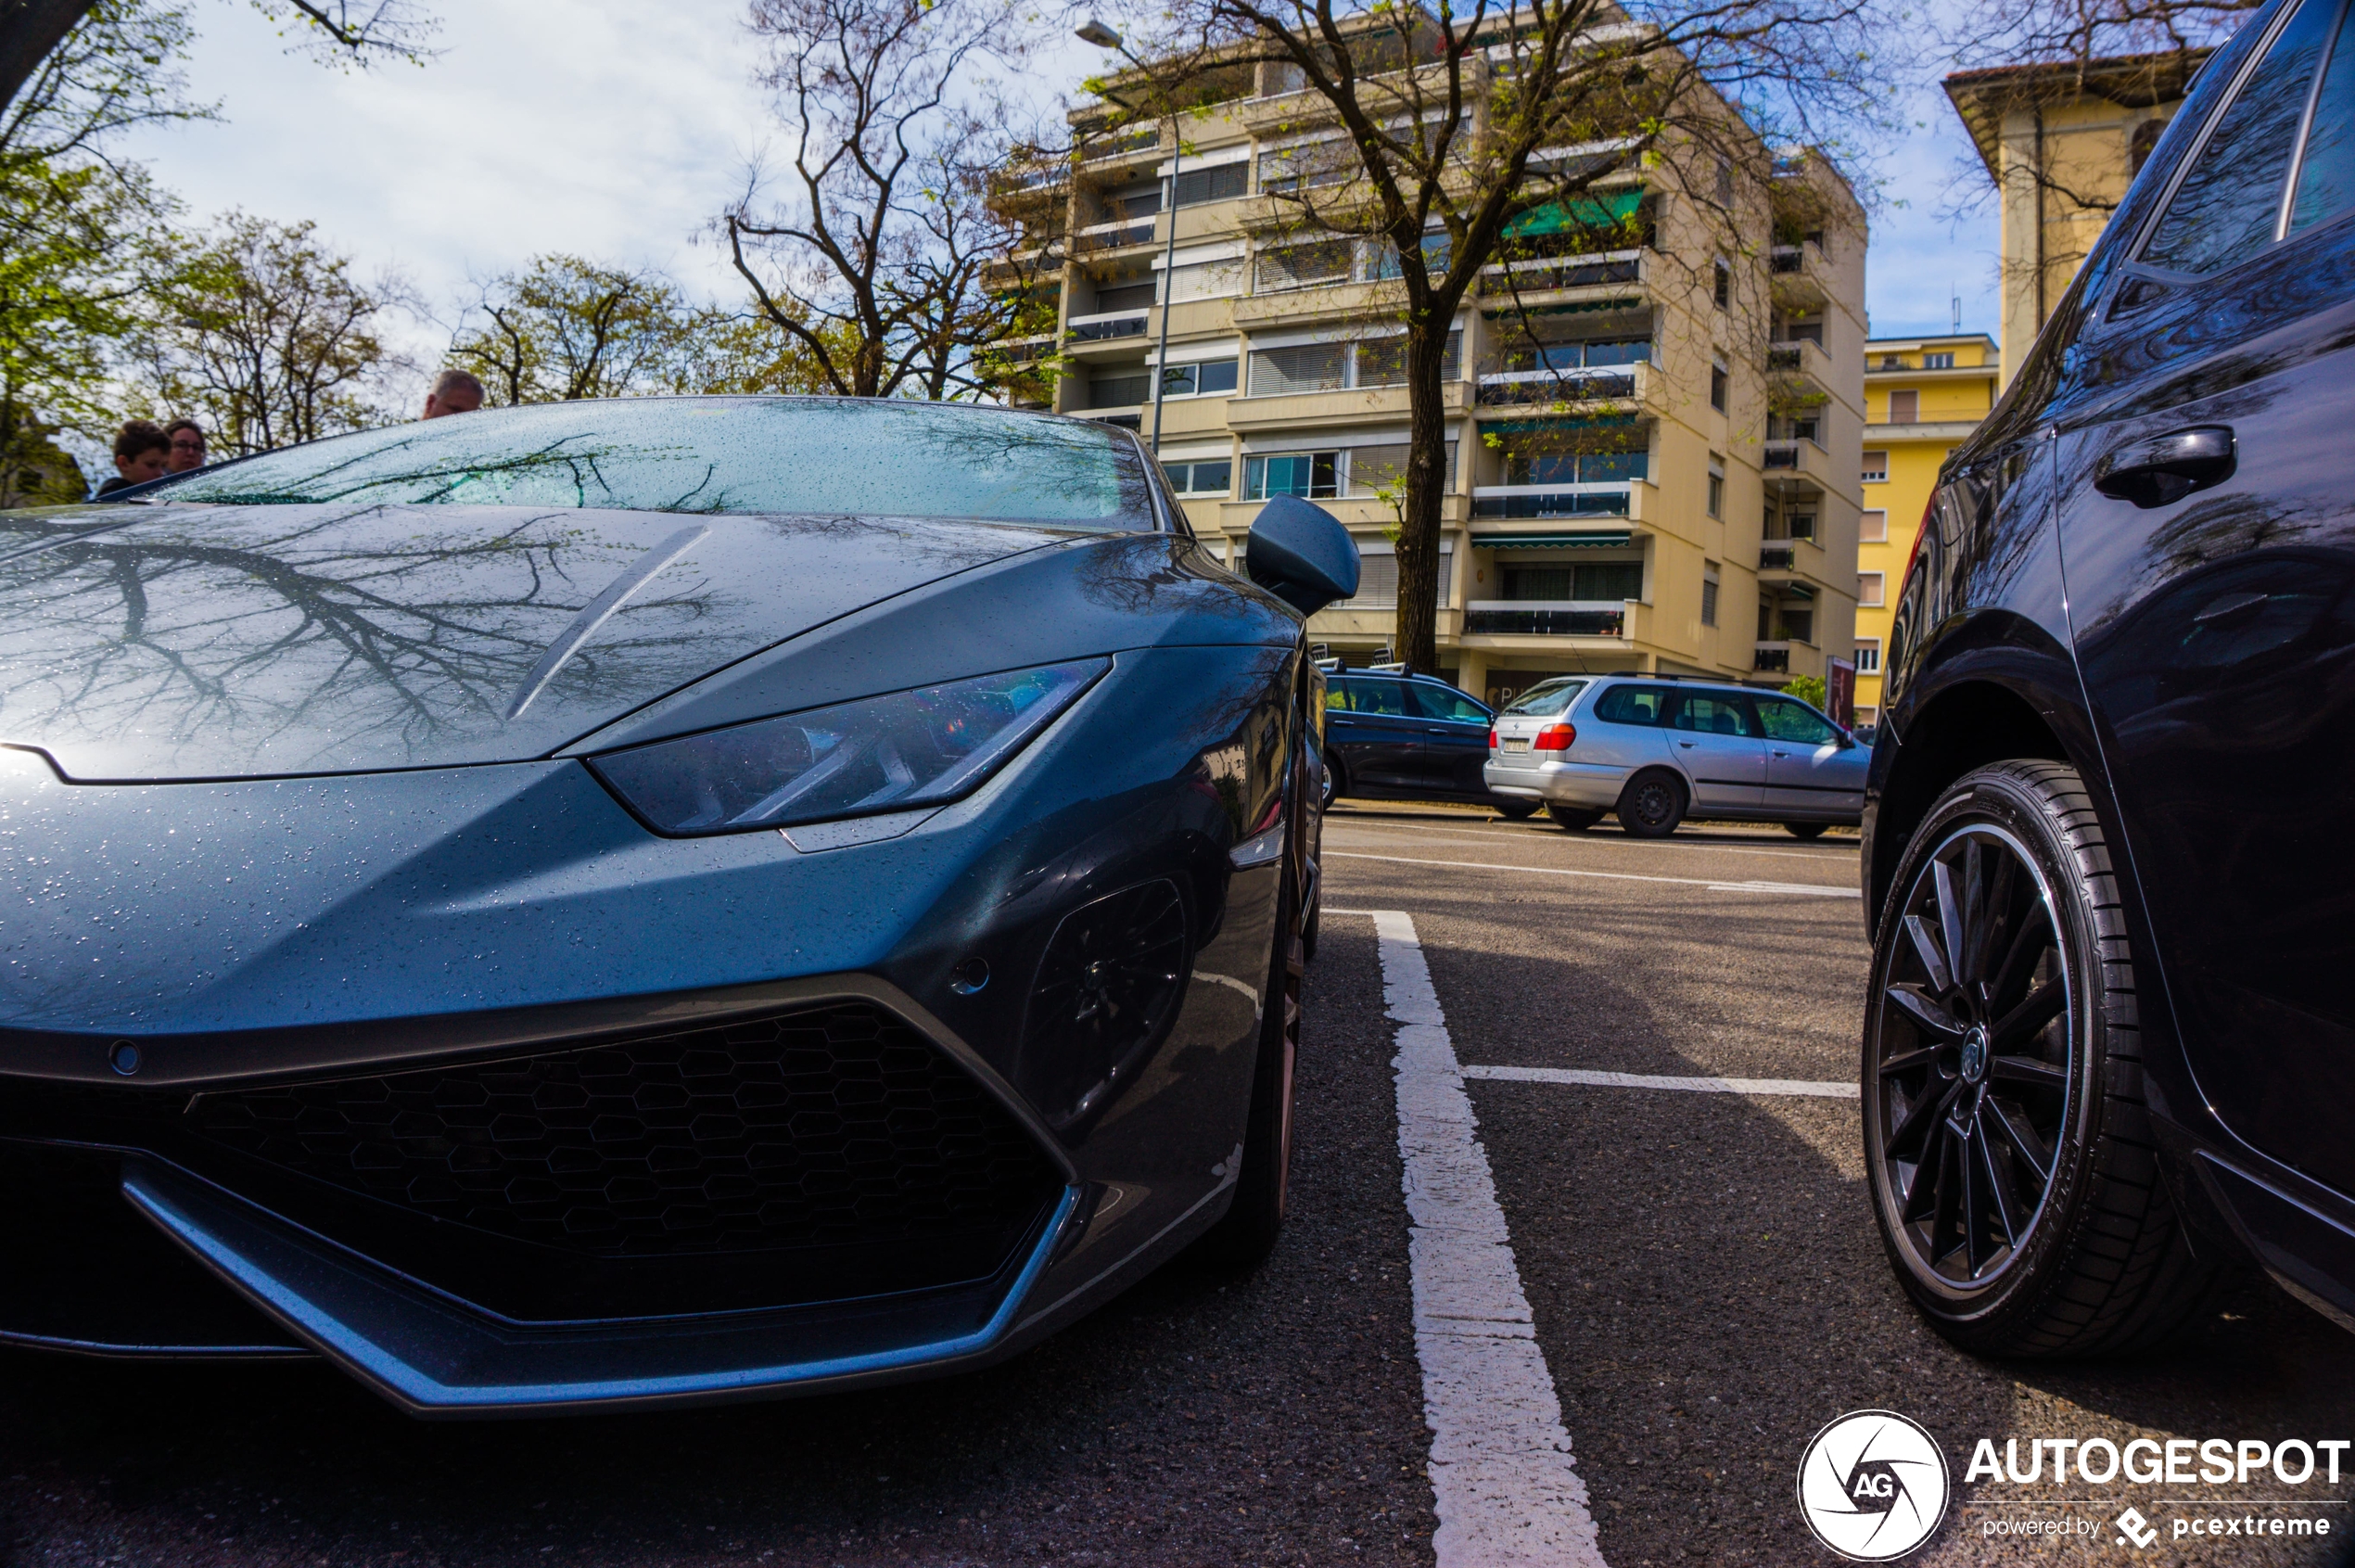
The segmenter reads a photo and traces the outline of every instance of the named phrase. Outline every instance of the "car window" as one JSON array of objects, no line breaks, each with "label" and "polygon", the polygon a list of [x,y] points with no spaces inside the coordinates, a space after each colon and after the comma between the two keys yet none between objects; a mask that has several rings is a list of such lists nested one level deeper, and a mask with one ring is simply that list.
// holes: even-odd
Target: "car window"
[{"label": "car window", "polygon": [[1459,691],[1418,683],[1410,688],[1420,713],[1425,718],[1454,721],[1485,723],[1491,716],[1485,707]]},{"label": "car window", "polygon": [[2355,206],[2355,11],[2342,21],[2324,67],[2298,166],[2288,227],[2291,234],[2328,222]]},{"label": "car window", "polygon": [[1839,739],[1839,731],[1812,709],[1797,702],[1782,698],[1762,696],[1754,699],[1762,728],[1768,738],[1811,746],[1828,744]]},{"label": "car window", "polygon": [[1597,702],[1595,712],[1598,719],[1616,723],[1655,726],[1661,725],[1667,707],[1675,695],[1672,689],[1659,686],[1619,685],[1604,693]]},{"label": "car window", "polygon": [[1559,678],[1540,682],[1502,710],[1504,714],[1543,717],[1555,717],[1567,710],[1587,682],[1582,680]]},{"label": "car window", "polygon": [[1127,531],[1153,526],[1143,463],[1127,434],[1086,422],[968,405],[951,406],[890,399],[714,397],[595,400],[490,410],[308,442],[165,480],[145,498],[158,504],[478,505],[674,512],[694,515],[796,514],[833,517],[913,516],[1038,522],[1063,528]]},{"label": "car window", "polygon": [[1753,736],[1754,733],[1746,699],[1739,696],[1689,692],[1675,710],[1673,725],[1679,730],[1734,736]]},{"label": "car window", "polygon": [[2275,237],[2283,189],[2311,84],[2337,7],[2337,0],[2305,0],[2221,114],[2154,230],[2141,259],[2148,265],[2183,273],[2209,274],[2235,265],[2267,247]]},{"label": "car window", "polygon": [[1333,679],[1329,685],[1327,708],[1370,714],[1406,717],[1407,709],[1402,682],[1391,680],[1355,678]]}]

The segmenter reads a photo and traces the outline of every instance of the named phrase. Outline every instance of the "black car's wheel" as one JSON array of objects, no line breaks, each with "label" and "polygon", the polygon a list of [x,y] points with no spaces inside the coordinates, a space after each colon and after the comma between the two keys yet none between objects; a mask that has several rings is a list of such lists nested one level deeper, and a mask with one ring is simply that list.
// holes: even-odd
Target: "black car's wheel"
[{"label": "black car's wheel", "polygon": [[1541,802],[1520,799],[1500,797],[1493,803],[1494,809],[1506,818],[1516,821],[1526,820],[1534,815],[1540,809]]},{"label": "black car's wheel", "polygon": [[1673,772],[1656,769],[1640,772],[1627,783],[1614,809],[1624,831],[1635,836],[1651,838],[1671,835],[1684,816],[1687,798],[1683,784]]},{"label": "black car's wheel", "polygon": [[1605,813],[1598,809],[1575,807],[1549,801],[1547,807],[1547,816],[1556,823],[1570,832],[1585,832],[1599,822]]},{"label": "black car's wheel", "polygon": [[1252,1098],[1231,1207],[1191,1248],[1195,1260],[1216,1270],[1243,1270],[1256,1266],[1272,1252],[1281,1230],[1287,1205],[1294,1086],[1305,954],[1292,875],[1288,863],[1279,899],[1277,933],[1267,987],[1265,990]]},{"label": "black car's wheel", "polygon": [[2045,1356],[2141,1349],[2193,1322],[2229,1273],[2193,1256],[2159,1170],[2142,1085],[2135,978],[2106,840],[2076,771],[2059,762],[2015,760],[1967,774],[1944,794],[1911,836],[1878,932],[1868,994],[1862,1071],[1865,1144],[1876,1216],[1901,1284],[1941,1333],[1981,1355]]},{"label": "black car's wheel", "polygon": [[1801,840],[1811,840],[1821,837],[1827,830],[1828,824],[1821,822],[1792,822],[1782,824],[1788,833]]},{"label": "black car's wheel", "polygon": [[1338,757],[1329,753],[1324,757],[1323,769],[1324,776],[1320,798],[1320,809],[1329,810],[1336,800],[1348,793],[1345,770]]}]

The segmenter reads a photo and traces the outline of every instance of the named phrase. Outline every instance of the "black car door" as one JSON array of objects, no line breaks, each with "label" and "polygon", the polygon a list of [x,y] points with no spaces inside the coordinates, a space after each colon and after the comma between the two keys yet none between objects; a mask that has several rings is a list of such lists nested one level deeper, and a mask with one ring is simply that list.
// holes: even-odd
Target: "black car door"
[{"label": "black car door", "polygon": [[1416,764],[1427,788],[1437,792],[1483,797],[1487,793],[1483,772],[1488,755],[1488,739],[1493,715],[1485,706],[1459,691],[1437,683],[1419,682],[1409,683],[1408,690],[1423,723]]},{"label": "black car door", "polygon": [[1410,710],[1405,682],[1394,677],[1357,675],[1333,676],[1329,682],[1327,740],[1341,761],[1349,788],[1399,791],[1419,787],[1413,759],[1424,720]]},{"label": "black car door", "polygon": [[2059,536],[2078,658],[2186,1051],[2203,1094],[2240,1138],[2330,1186],[2355,1194],[2355,1004],[2346,975],[2355,939],[2355,43],[2345,34],[2347,0],[2309,0],[2285,13],[2236,93],[2215,119],[2073,352],[2076,374],[2104,387],[2100,408],[2058,433]]}]

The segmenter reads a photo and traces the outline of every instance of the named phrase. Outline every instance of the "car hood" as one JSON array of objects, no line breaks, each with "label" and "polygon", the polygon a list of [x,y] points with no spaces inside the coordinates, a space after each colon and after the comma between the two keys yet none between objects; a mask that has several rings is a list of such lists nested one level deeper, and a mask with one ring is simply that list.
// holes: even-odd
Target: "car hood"
[{"label": "car hood", "polygon": [[1074,536],[1057,530],[988,523],[868,516],[721,516],[502,507],[349,505],[180,506],[0,513],[0,744],[40,749],[73,781],[138,781],[324,774],[522,760],[541,756],[765,647],[923,584]]}]

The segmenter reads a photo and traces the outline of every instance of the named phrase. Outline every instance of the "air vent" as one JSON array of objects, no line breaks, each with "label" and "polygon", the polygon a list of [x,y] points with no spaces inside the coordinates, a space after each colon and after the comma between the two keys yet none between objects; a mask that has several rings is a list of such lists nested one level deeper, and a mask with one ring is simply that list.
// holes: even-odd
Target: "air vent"
[{"label": "air vent", "polygon": [[1176,885],[1157,879],[1098,899],[1065,916],[1049,945],[1029,1005],[1022,1055],[1024,1085],[1059,1132],[1075,1129],[1108,1103],[1114,1090],[1132,1077],[1165,1032],[1182,995],[1189,961],[1186,912]]}]

